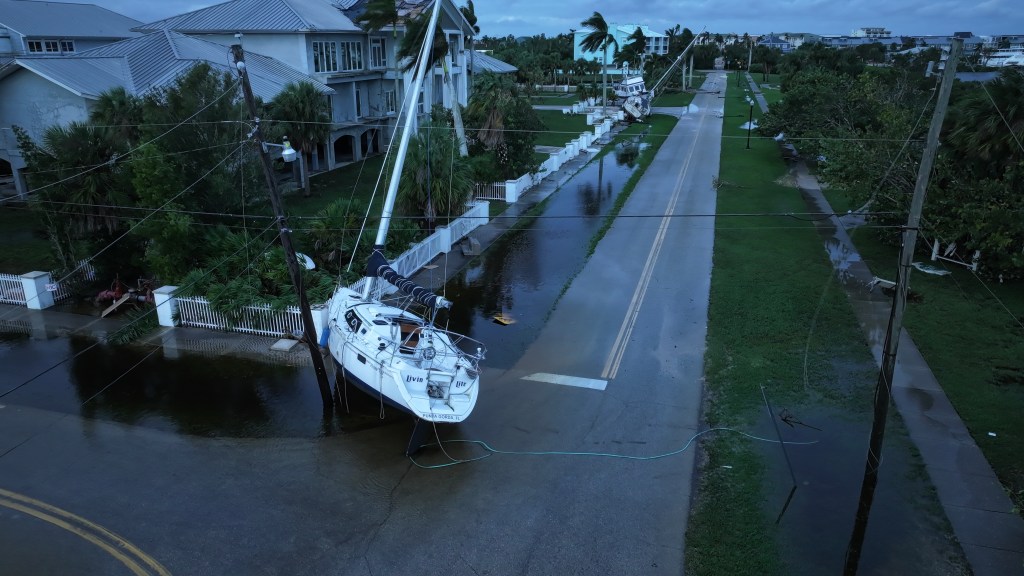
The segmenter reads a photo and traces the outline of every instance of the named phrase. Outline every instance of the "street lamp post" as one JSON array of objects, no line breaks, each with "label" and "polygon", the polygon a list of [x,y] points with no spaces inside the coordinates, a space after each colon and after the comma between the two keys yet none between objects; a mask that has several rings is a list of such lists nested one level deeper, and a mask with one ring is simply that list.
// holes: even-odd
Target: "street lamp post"
[{"label": "street lamp post", "polygon": [[748,96],[746,99],[749,105],[749,114],[747,126],[747,134],[746,149],[750,149],[750,135],[752,126],[753,104],[753,100]]},{"label": "street lamp post", "polygon": [[[292,147],[286,135],[283,139],[283,144],[279,144],[266,142],[261,142],[265,152],[269,152],[268,147],[282,148],[282,160],[289,163],[295,161],[298,156],[298,151]],[[306,177],[305,172],[305,163],[303,158],[299,158],[299,177],[300,175],[299,187],[305,186]]]},{"label": "street lamp post", "polygon": [[241,81],[244,99],[250,113],[250,117],[254,124],[250,137],[260,146],[259,155],[267,187],[288,269],[299,303],[305,339],[317,378],[323,405],[323,411],[325,419],[333,413],[333,399],[322,356],[316,338],[316,332],[308,300],[304,288],[298,262],[291,240],[291,230],[288,224],[274,175],[268,148],[280,146],[283,150],[282,157],[286,162],[295,161],[297,153],[289,143],[279,145],[263,141],[255,99],[252,91],[241,45],[236,44],[231,47],[235,65]]}]

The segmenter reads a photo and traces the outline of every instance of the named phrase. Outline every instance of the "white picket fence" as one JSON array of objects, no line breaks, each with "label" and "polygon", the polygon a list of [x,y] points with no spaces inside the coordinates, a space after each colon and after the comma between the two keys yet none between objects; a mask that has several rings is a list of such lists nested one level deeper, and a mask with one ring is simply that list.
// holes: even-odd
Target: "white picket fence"
[{"label": "white picket fence", "polygon": [[19,305],[26,305],[25,292],[23,288],[22,279],[19,275],[7,274],[0,274],[0,303]]},{"label": "white picket fence", "polygon": [[[92,281],[95,277],[95,270],[87,260],[78,261],[75,271],[65,277],[60,273],[53,271],[49,272],[45,282],[45,287],[47,291],[52,293],[53,302],[64,300],[72,296],[72,286],[81,279]],[[14,274],[0,273],[0,303],[25,306],[29,304],[26,298],[25,284],[26,280],[23,276]]]},{"label": "white picket fence", "polygon": [[[304,332],[300,309],[295,306],[282,310],[273,310],[267,305],[245,307],[237,318],[232,319],[213,310],[205,297],[173,297],[173,303],[167,308],[176,312],[178,325],[275,337]],[[488,201],[471,202],[467,211],[447,227],[440,227],[431,235],[390,262],[393,269],[405,276],[411,276],[440,254],[449,252],[455,244],[479,226],[486,224],[489,218]],[[313,318],[319,335],[323,327],[325,304],[313,305]],[[174,325],[174,312],[160,315],[161,325]],[[164,306],[167,300],[161,294],[166,288],[156,290],[158,308]],[[366,279],[362,279],[349,287],[356,291],[362,291]],[[384,283],[377,283],[378,287],[394,288]]]},{"label": "white picket fence", "polygon": [[281,310],[274,310],[268,305],[244,307],[237,318],[232,319],[212,309],[208,300],[203,297],[176,297],[176,303],[180,324],[183,326],[231,331],[264,336],[278,337],[303,332],[303,325],[300,308],[294,306]]}]

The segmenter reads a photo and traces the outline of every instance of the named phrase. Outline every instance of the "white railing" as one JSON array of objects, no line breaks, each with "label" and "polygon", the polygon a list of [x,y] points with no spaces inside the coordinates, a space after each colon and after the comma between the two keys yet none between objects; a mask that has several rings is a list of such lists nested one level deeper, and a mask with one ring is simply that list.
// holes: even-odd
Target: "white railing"
[{"label": "white railing", "polygon": [[[469,204],[468,210],[460,217],[450,223],[448,227],[441,227],[428,237],[391,261],[391,267],[404,276],[410,276],[425,266],[438,255],[450,251],[453,246],[472,231],[488,222],[489,214],[488,201],[477,201]],[[365,285],[365,277],[348,287],[355,291],[360,293]]]},{"label": "white railing", "polygon": [[477,183],[474,198],[485,200],[497,200],[504,201],[506,192],[505,183],[503,182],[495,182],[491,183]]},{"label": "white railing", "polygon": [[[488,184],[478,184],[476,197],[481,199],[500,200],[510,203],[514,203],[528,190],[552,173],[560,169],[564,164],[585,151],[604,134],[611,129],[611,120],[606,120],[594,126],[594,132],[584,132],[579,137],[572,140],[556,152],[552,152],[547,160],[543,162],[535,173],[523,175],[516,179]],[[501,188],[502,194],[493,193],[483,194],[480,190],[496,190]]]},{"label": "white railing", "polygon": [[231,320],[223,314],[213,310],[208,300],[203,297],[177,297],[177,308],[180,324],[183,326],[223,330],[266,336],[279,337],[303,332],[301,313],[298,307],[289,307],[284,310],[272,310],[269,305],[243,307],[238,318]]},{"label": "white railing", "polygon": [[0,274],[0,303],[20,305],[27,305],[21,276],[10,274]]},{"label": "white railing", "polygon": [[459,241],[475,229],[487,223],[489,219],[489,203],[484,201],[474,202],[470,209],[461,217],[450,223],[449,227],[450,241],[452,245]]},{"label": "white railing", "polygon": [[53,298],[55,302],[67,299],[73,295],[72,288],[79,280],[91,281],[95,279],[95,268],[86,260],[82,260],[77,263],[75,271],[63,278],[60,272],[51,270],[50,275],[52,282],[48,285],[47,289],[52,292]]}]

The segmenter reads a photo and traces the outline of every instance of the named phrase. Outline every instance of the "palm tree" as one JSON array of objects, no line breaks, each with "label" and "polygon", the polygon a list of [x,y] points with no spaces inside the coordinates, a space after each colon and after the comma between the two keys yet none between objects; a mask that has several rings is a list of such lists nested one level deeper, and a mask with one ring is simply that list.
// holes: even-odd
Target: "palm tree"
[{"label": "palm tree", "polygon": [[644,34],[642,28],[638,26],[633,33],[629,36],[630,44],[636,54],[640,56],[642,61],[645,55],[648,41]]},{"label": "palm tree", "polygon": [[102,126],[110,129],[114,137],[122,139],[129,144],[133,144],[138,141],[139,127],[143,122],[141,100],[127,92],[124,87],[119,86],[101,93],[94,104],[89,115],[89,122],[95,126]]},{"label": "palm tree", "polygon": [[516,96],[514,84],[506,76],[492,73],[481,74],[477,89],[469,101],[467,108],[467,114],[472,118],[482,118],[483,120],[475,136],[486,148],[492,150],[497,148],[504,143],[505,135],[505,114],[509,108],[509,105]]},{"label": "palm tree", "polygon": [[[460,155],[464,157],[468,156],[468,150],[460,107],[454,85],[451,79],[447,58],[450,50],[450,46],[444,33],[438,25],[434,31],[434,38],[429,57],[429,67],[433,68],[440,64],[443,68],[444,74],[444,83],[448,87],[452,104],[451,110],[459,147]],[[420,47],[423,43],[430,17],[430,13],[425,11],[414,20],[407,22],[406,29],[399,52],[399,57],[408,59],[404,71],[410,71],[416,66]],[[416,70],[413,74],[418,74],[420,70]]]},{"label": "palm tree", "polygon": [[125,184],[123,170],[114,162],[127,147],[112,137],[111,131],[105,127],[97,127],[81,122],[72,122],[66,125],[53,125],[44,131],[41,147],[32,146],[23,152],[30,167],[29,177],[31,185],[42,189],[39,196],[42,207],[52,215],[63,214],[68,226],[79,236],[102,231],[112,233],[123,227],[116,211],[119,205],[132,205],[135,199],[131,197]]},{"label": "palm tree", "polygon": [[398,199],[405,210],[422,214],[426,229],[433,230],[440,215],[461,216],[462,207],[469,198],[473,184],[469,161],[457,154],[458,145],[447,126],[428,122],[411,141],[399,186]]},{"label": "palm tree", "polygon": [[298,83],[289,83],[271,102],[269,108],[271,117],[279,122],[281,127],[292,143],[300,152],[300,171],[303,175],[304,196],[311,196],[309,177],[309,170],[305,169],[306,156],[315,152],[315,146],[329,136],[331,119],[328,104],[323,94],[310,82],[303,81]]},{"label": "palm tree", "polygon": [[470,38],[470,71],[467,75],[468,81],[468,90],[471,95],[473,88],[472,82],[475,71],[475,36],[480,33],[480,28],[477,24],[478,19],[475,14],[474,4],[472,0],[467,0],[467,5],[459,8],[463,16],[470,25],[474,33]]},{"label": "palm tree", "polygon": [[[396,50],[398,45],[398,29],[399,17],[395,0],[370,0],[367,4],[365,11],[356,19],[368,32],[376,32],[387,26],[392,26],[392,50]],[[397,102],[400,98],[400,82],[398,66],[398,57],[397,53],[392,57],[394,68],[395,96]]]},{"label": "palm tree", "polygon": [[607,83],[607,68],[608,64],[607,49],[611,44],[618,50],[618,44],[615,38],[609,31],[608,24],[600,13],[595,11],[591,17],[581,22],[582,26],[592,31],[581,40],[581,48],[591,52],[601,50],[603,54],[603,71],[602,116],[606,115]]},{"label": "palm tree", "polygon": [[1000,76],[986,84],[984,89],[974,89],[961,96],[952,109],[952,126],[948,139],[987,176],[997,179],[1003,177],[1006,170],[1022,159],[1021,144],[1024,139],[1024,108],[1020,104],[1024,99],[1024,74],[1008,68],[1001,72]]}]

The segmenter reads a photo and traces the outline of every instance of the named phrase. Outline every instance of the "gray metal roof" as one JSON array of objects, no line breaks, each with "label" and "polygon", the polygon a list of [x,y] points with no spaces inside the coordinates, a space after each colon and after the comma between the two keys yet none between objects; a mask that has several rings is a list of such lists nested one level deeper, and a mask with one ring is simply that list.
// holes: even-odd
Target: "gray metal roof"
[{"label": "gray metal roof", "polygon": [[132,30],[142,22],[92,4],[86,4],[24,0],[0,0],[0,24],[26,37],[67,38],[91,38],[114,39],[130,38],[139,35]]},{"label": "gray metal roof", "polygon": [[[131,93],[141,94],[170,85],[197,63],[204,62],[221,71],[234,73],[228,47],[223,45],[166,31],[162,31],[63,57],[17,58],[14,63],[0,69],[0,78],[11,74],[18,66],[30,70],[71,91],[88,98],[94,98],[113,87],[122,86]],[[246,52],[246,64],[254,94],[266,101],[272,100],[288,83],[306,81],[312,83],[323,94],[333,94],[334,90],[315,79],[277,60],[252,52]]]},{"label": "gray metal roof", "polygon": [[473,58],[467,58],[467,63],[472,73],[492,72],[501,74],[504,73],[515,73],[519,68],[479,51],[474,51]]},{"label": "gray metal roof", "polygon": [[313,31],[340,32],[361,30],[340,9],[328,0],[231,0],[226,2],[139,26],[138,30],[148,31],[157,30],[171,30],[179,32],[302,32]]}]

